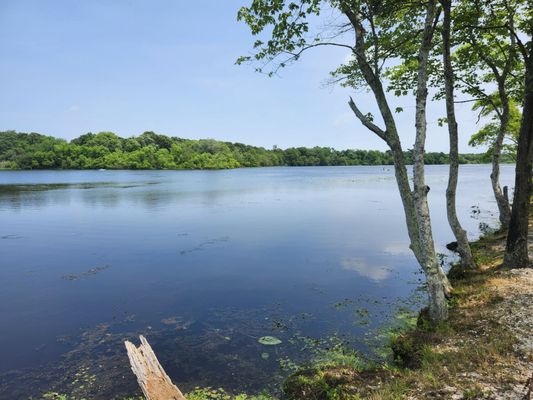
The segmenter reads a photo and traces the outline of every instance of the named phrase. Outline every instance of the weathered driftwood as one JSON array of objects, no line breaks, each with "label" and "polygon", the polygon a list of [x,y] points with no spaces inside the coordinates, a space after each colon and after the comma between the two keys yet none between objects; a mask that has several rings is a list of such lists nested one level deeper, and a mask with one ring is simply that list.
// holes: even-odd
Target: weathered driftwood
[{"label": "weathered driftwood", "polygon": [[136,376],[139,384],[147,400],[187,400],[179,389],[174,385],[160,364],[155,354],[146,339],[141,334],[140,339],[141,343],[139,347],[128,341],[124,342],[126,347],[131,367],[133,372]]}]

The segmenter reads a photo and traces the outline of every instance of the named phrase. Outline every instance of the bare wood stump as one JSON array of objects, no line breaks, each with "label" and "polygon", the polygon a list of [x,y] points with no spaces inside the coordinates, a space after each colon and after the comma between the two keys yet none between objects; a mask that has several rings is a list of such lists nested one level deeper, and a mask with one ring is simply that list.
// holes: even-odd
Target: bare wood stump
[{"label": "bare wood stump", "polygon": [[139,384],[147,400],[187,400],[179,389],[174,385],[160,364],[154,352],[144,336],[140,335],[140,339],[141,343],[139,347],[128,341],[124,342],[126,347],[132,371],[136,376]]}]

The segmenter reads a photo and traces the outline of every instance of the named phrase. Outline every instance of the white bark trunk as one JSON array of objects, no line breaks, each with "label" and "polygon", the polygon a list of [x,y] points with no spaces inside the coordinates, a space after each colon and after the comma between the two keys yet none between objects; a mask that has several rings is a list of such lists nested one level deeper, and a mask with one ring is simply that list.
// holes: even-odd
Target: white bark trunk
[{"label": "white bark trunk", "polygon": [[[441,312],[443,303],[445,312],[445,297],[452,289],[448,279],[441,266],[437,261],[433,245],[433,239],[430,240],[432,249],[433,262],[429,262],[430,268],[428,268],[428,260],[432,257],[427,256],[426,242],[421,240],[420,233],[426,234],[427,229],[420,230],[420,222],[416,211],[414,195],[411,189],[400,140],[393,115],[389,106],[378,72],[373,70],[365,55],[366,47],[363,35],[364,31],[359,14],[346,6],[343,11],[350,21],[356,33],[356,41],[354,54],[363,77],[373,93],[385,126],[385,130],[381,129],[365,117],[363,113],[359,110],[354,102],[350,99],[350,105],[356,116],[367,128],[376,134],[387,143],[393,155],[396,179],[405,214],[408,233],[411,243],[411,248],[427,277],[430,310],[430,314],[437,316],[438,321],[446,319],[446,313]],[[431,225],[428,230],[431,234]]]},{"label": "white bark trunk", "polygon": [[403,152],[394,117],[387,100],[380,77],[377,74],[372,68],[365,55],[366,47],[362,32],[364,31],[359,14],[345,7],[344,12],[350,21],[356,31],[355,56],[362,74],[373,94],[377,105],[385,125],[385,130],[381,129],[366,118],[351,98],[349,104],[358,119],[370,130],[387,143],[392,152],[394,163],[396,180],[405,214],[407,227],[412,249],[418,260],[420,252],[419,249],[418,230],[416,224],[416,219],[413,202],[413,198]]},{"label": "white bark trunk", "polygon": [[457,215],[456,206],[456,194],[458,181],[459,165],[458,134],[458,126],[455,115],[454,94],[454,77],[450,51],[451,13],[451,0],[441,0],[443,7],[444,17],[442,33],[443,41],[443,57],[447,116],[450,145],[449,158],[449,175],[448,184],[446,192],[447,216],[449,224],[457,242],[457,250],[460,256],[462,268],[472,269],[476,267],[466,232],[462,227]]},{"label": "white bark trunk", "polygon": [[436,0],[429,0],[428,3],[422,41],[419,52],[418,59],[417,87],[415,121],[416,135],[413,156],[414,206],[418,227],[422,265],[427,277],[429,304],[429,312],[431,323],[436,324],[447,319],[447,304],[445,299],[444,284],[439,269],[439,265],[437,261],[432,233],[431,221],[427,196],[429,188],[425,183],[424,161],[425,145],[427,130],[426,112],[428,91],[427,86],[428,74],[427,65],[435,27],[436,13]]}]

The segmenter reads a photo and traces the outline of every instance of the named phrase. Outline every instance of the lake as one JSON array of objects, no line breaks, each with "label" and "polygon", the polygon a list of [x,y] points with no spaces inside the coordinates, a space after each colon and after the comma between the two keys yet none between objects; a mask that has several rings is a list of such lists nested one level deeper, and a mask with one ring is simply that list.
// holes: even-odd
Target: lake
[{"label": "lake", "polygon": [[[108,399],[138,392],[122,342],[145,334],[173,381],[185,390],[204,385],[254,392],[266,387],[274,390],[295,365],[307,361],[325,344],[340,340],[369,357],[377,357],[374,350],[381,331],[397,322],[396,314],[422,308],[426,296],[419,290],[423,277],[409,248],[405,222],[392,167],[308,167],[243,169],[220,171],[0,171],[0,398],[27,398],[51,390]],[[480,235],[480,224],[496,226],[495,205],[490,184],[490,165],[461,166],[458,200],[459,218],[473,239]],[[453,238],[446,219],[445,200],[448,166],[427,166],[427,179],[437,251],[450,256],[443,246]],[[512,187],[514,167],[502,166],[502,183]],[[283,341],[277,346],[263,346],[257,340],[267,334]]]}]

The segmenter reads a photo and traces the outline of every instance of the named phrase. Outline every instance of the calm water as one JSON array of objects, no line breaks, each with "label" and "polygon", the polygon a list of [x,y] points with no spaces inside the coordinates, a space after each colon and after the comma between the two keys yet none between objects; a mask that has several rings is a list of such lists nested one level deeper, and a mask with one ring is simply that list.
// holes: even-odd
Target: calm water
[{"label": "calm water", "polygon": [[[84,389],[94,398],[110,398],[137,390],[122,344],[125,338],[135,339],[138,334],[146,335],[172,378],[186,389],[200,384],[252,391],[277,383],[286,372],[278,367],[280,358],[303,362],[308,355],[302,337],[341,336],[362,352],[370,354],[369,341],[376,336],[376,329],[388,324],[399,307],[415,308],[421,306],[415,292],[421,277],[408,245],[405,223],[391,167],[320,167],[316,168],[268,168],[225,171],[64,171],[0,172],[0,398],[27,398],[52,388],[65,391],[82,390],[71,384],[74,374],[81,371],[97,376],[97,383],[87,383]],[[462,166],[458,200],[460,218],[473,239],[479,235],[479,223],[495,223],[488,166]],[[427,168],[435,235],[440,251],[453,238],[446,221],[444,195],[448,167],[436,166]],[[278,346],[264,347],[256,341],[262,335],[274,335],[284,342]],[[512,185],[512,167],[503,167],[502,183]]]}]

